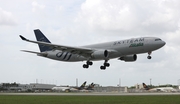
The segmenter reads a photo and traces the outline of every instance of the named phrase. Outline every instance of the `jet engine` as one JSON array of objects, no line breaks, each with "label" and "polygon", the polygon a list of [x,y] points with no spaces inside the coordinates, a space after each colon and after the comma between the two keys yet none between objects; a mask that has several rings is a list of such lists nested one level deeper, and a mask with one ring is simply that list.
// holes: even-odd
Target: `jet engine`
[{"label": "jet engine", "polygon": [[120,57],[119,60],[124,60],[125,62],[129,62],[136,61],[137,57],[137,55],[135,54],[133,55],[128,55]]},{"label": "jet engine", "polygon": [[99,59],[107,59],[109,55],[109,52],[106,50],[98,50],[100,51],[96,51],[90,55],[93,57],[93,58],[98,60]]}]

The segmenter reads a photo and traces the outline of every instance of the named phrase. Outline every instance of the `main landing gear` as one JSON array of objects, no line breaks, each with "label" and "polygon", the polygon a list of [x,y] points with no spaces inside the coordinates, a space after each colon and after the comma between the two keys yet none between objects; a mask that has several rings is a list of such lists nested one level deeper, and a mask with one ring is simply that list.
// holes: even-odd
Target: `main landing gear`
[{"label": "main landing gear", "polygon": [[152,52],[148,52],[148,54],[147,59],[151,59],[153,57],[150,56]]},{"label": "main landing gear", "polygon": [[86,64],[83,64],[83,68],[89,68],[89,65],[93,65],[93,62],[89,61],[87,61]]},{"label": "main landing gear", "polygon": [[110,65],[108,62],[108,60],[105,60],[104,65],[100,66],[101,71],[102,70],[105,70],[107,66],[108,68]]},{"label": "main landing gear", "polygon": [[[101,66],[100,67],[101,70],[105,70],[107,66],[108,68],[110,65],[108,62],[108,60],[105,60],[104,64]],[[86,64],[83,64],[83,68],[89,68],[90,65],[93,65],[93,62],[89,61],[87,61]]]}]

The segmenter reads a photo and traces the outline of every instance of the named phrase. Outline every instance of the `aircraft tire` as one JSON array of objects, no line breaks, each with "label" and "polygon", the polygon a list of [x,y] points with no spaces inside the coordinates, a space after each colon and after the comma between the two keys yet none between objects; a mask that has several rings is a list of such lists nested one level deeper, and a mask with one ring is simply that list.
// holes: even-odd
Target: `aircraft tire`
[{"label": "aircraft tire", "polygon": [[89,65],[85,64],[83,64],[83,68],[89,68]]},{"label": "aircraft tire", "polygon": [[87,61],[87,65],[93,65],[93,62],[89,61]]},{"label": "aircraft tire", "polygon": [[107,68],[104,66],[100,66],[101,71],[102,70],[105,70]]},{"label": "aircraft tire", "polygon": [[104,66],[109,67],[111,65],[108,63],[104,63]]},{"label": "aircraft tire", "polygon": [[146,58],[150,59],[153,57],[149,56]]}]

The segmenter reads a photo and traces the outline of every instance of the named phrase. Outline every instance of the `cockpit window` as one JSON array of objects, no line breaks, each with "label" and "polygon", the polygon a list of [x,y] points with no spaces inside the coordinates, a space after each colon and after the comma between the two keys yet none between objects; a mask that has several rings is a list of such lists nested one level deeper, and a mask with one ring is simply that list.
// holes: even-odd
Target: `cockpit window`
[{"label": "cockpit window", "polygon": [[161,41],[161,39],[155,39],[155,41]]}]

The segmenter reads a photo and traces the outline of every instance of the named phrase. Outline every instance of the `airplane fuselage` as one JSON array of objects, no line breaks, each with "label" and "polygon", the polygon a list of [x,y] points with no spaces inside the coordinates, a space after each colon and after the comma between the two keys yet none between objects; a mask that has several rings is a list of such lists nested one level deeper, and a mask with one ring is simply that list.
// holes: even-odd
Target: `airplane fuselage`
[{"label": "airplane fuselage", "polygon": [[[136,38],[124,40],[110,42],[97,44],[92,45],[82,46],[80,47],[86,48],[90,48],[95,50],[93,51],[99,50],[99,52],[106,50],[109,51],[109,54],[107,59],[111,59],[128,55],[137,54],[145,53],[150,52],[151,52],[160,48],[166,43],[158,38],[154,37],[143,37],[141,38]],[[74,62],[79,61],[91,60],[94,61],[98,60],[102,60],[105,58],[94,57],[93,55],[88,59],[82,55],[82,56],[78,54],[70,53],[72,52],[67,52],[59,50],[54,50],[50,51],[46,51],[47,55],[46,57],[48,58],[57,60],[62,61]]]}]

